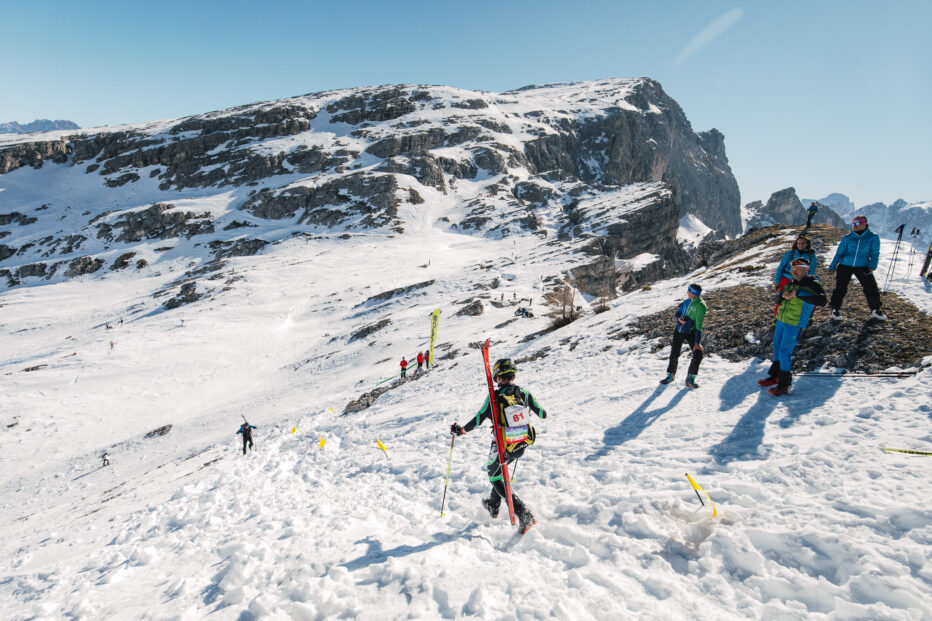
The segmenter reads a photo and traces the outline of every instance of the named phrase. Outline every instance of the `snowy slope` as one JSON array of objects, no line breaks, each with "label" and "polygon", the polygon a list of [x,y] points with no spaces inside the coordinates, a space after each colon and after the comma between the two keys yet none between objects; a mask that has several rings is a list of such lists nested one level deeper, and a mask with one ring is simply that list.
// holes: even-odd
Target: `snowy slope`
[{"label": "snowy slope", "polygon": [[[736,284],[738,276],[702,279],[704,271],[623,296],[610,309],[524,343],[524,337],[547,326],[540,304],[544,278],[573,266],[563,246],[528,236],[502,240],[449,233],[414,211],[403,214],[407,234],[289,236],[260,256],[232,258],[226,278],[237,279],[231,290],[170,312],[149,295],[154,282],[186,269],[182,252],[140,272],[11,289],[0,294],[0,380],[3,384],[0,478],[0,605],[6,618],[175,619],[461,618],[801,618],[919,619],[932,617],[932,487],[926,457],[881,453],[884,446],[930,451],[932,368],[906,379],[799,378],[791,398],[775,400],[755,385],[767,365],[763,361],[727,362],[711,354],[702,365],[699,390],[659,386],[668,349],[651,354],[648,341],[609,339],[636,316],[670,307],[682,298],[686,283],[699,278],[708,290]],[[540,521],[523,539],[502,516],[493,522],[478,504],[489,488],[483,469],[490,437],[484,428],[455,441],[444,518],[439,511],[450,450],[449,424],[466,420],[482,405],[484,380],[477,341],[493,339],[492,357],[535,358],[519,364],[519,383],[530,390],[551,415],[539,424],[539,438],[517,467],[515,488]],[[398,360],[425,348],[429,312],[442,308],[437,367],[383,395],[366,411],[340,416],[345,404],[397,372]],[[930,312],[929,292],[898,267],[892,288]],[[257,427],[255,451],[243,457],[235,433],[243,415]],[[533,300],[535,319],[514,319],[513,306],[495,307],[502,295]],[[689,472],[708,493],[719,512],[701,506],[683,474]],[[385,300],[371,299],[381,292],[433,280],[431,284]],[[456,311],[477,298],[485,308],[479,316],[456,316]],[[386,318],[391,321],[365,338],[349,336]],[[148,440],[144,434],[169,423],[171,432]],[[885,273],[892,245],[886,243],[879,271]],[[104,449],[112,455],[112,466],[99,468]]]}]

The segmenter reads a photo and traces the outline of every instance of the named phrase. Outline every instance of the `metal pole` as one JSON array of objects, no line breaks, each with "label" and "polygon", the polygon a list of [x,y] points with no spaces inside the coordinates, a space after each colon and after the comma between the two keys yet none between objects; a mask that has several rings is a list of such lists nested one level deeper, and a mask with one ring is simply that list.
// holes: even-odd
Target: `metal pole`
[{"label": "metal pole", "polygon": [[453,448],[455,440],[455,436],[451,435],[451,441],[450,454],[448,463],[448,467],[444,489],[442,502],[441,509],[441,517],[445,516],[444,510],[445,502],[445,498],[449,481],[449,477],[452,461]]},{"label": "metal pole", "polygon": [[887,289],[891,274],[894,268],[898,253],[900,241],[901,241],[905,226],[905,222],[897,228],[898,235],[895,248],[884,284],[882,293],[887,294]]}]

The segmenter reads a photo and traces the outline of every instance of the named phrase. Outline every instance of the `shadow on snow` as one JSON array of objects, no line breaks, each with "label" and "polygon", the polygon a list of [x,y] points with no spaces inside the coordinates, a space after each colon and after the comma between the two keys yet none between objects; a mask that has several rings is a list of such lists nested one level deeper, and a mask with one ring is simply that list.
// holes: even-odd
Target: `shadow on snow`
[{"label": "shadow on snow", "polygon": [[597,460],[624,443],[635,438],[662,415],[676,407],[686,394],[688,389],[681,389],[670,401],[667,405],[653,409],[648,409],[653,402],[667,387],[660,384],[635,410],[616,426],[606,430],[603,437],[603,447],[598,451],[588,456],[587,460]]},{"label": "shadow on snow", "polygon": [[757,401],[748,408],[729,435],[708,451],[719,465],[725,465],[733,461],[760,459],[767,459],[767,451],[762,450],[766,420],[778,406],[784,406],[786,414],[779,424],[782,428],[788,428],[797,422],[800,417],[823,405],[833,396],[840,386],[841,378],[796,378],[794,382],[795,388],[792,394],[782,397],[774,397],[755,383],[764,376],[763,366],[753,364],[744,372],[725,381],[720,393],[720,411],[727,411],[735,408],[754,392],[758,392]]}]

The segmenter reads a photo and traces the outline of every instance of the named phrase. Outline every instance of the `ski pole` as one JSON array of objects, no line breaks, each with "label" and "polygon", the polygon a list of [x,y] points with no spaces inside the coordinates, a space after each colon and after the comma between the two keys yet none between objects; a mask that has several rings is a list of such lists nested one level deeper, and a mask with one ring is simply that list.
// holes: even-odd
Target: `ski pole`
[{"label": "ski pole", "polygon": [[445,498],[449,481],[449,477],[452,461],[453,448],[455,440],[455,436],[451,435],[451,441],[450,454],[448,463],[448,467],[444,489],[442,502],[441,509],[441,517],[445,516],[444,510],[445,502]]},{"label": "ski pole", "polygon": [[885,295],[887,293],[887,289],[890,279],[892,271],[893,272],[897,258],[899,249],[899,245],[902,238],[905,226],[905,223],[899,226],[896,230],[898,234],[894,250],[885,280],[882,293]]}]

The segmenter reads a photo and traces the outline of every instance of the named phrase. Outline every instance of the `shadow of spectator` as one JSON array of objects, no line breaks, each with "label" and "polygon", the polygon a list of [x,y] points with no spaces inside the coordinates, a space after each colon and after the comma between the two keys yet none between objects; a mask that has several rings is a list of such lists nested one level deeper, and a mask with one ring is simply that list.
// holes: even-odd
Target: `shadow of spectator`
[{"label": "shadow of spectator", "polygon": [[711,448],[709,452],[719,465],[725,465],[733,461],[741,460],[766,459],[767,455],[762,449],[762,444],[766,420],[776,407],[779,401],[764,390],[759,395],[757,401],[744,414],[728,436],[719,443]]},{"label": "shadow of spectator", "polygon": [[683,388],[675,395],[667,405],[652,410],[647,409],[667,387],[659,384],[655,389],[644,401],[641,405],[616,426],[606,430],[603,437],[603,448],[587,457],[588,461],[599,459],[623,443],[635,438],[663,414],[673,409],[683,398],[689,389]]},{"label": "shadow of spectator", "polygon": [[724,382],[719,394],[720,402],[719,411],[728,411],[735,408],[749,396],[760,391],[760,388],[756,382],[760,378],[765,376],[770,363],[768,360],[764,366],[755,362],[750,364],[746,370],[740,374],[732,376]]}]

